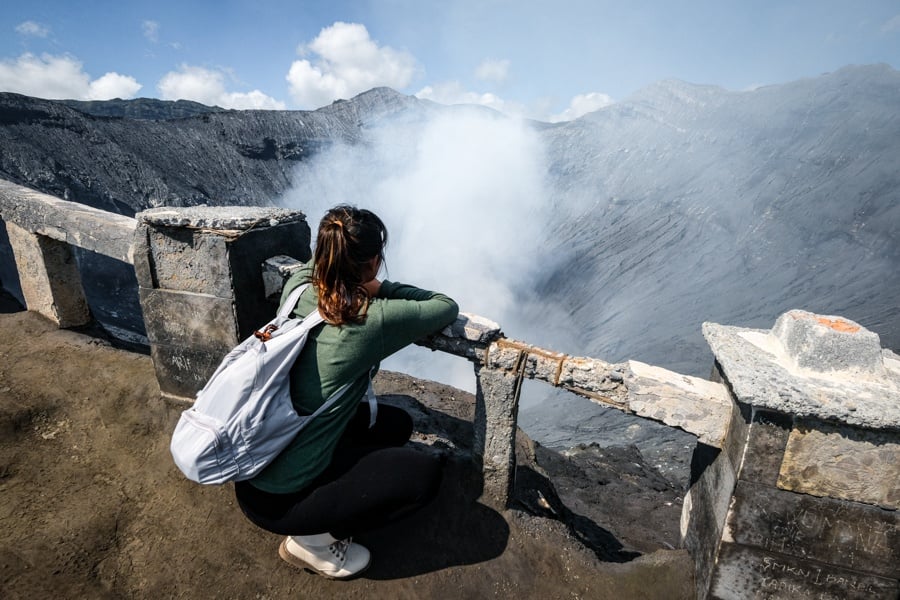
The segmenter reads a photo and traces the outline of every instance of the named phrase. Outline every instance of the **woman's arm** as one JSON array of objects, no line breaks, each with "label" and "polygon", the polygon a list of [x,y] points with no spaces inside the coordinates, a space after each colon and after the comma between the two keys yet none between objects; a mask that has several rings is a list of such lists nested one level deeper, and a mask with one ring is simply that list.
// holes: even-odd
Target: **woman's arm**
[{"label": "woman's arm", "polygon": [[387,356],[408,345],[440,330],[453,322],[457,317],[459,309],[455,301],[444,294],[418,288],[414,286],[384,280],[380,286],[379,297],[382,301],[376,303],[382,314],[382,357]]}]

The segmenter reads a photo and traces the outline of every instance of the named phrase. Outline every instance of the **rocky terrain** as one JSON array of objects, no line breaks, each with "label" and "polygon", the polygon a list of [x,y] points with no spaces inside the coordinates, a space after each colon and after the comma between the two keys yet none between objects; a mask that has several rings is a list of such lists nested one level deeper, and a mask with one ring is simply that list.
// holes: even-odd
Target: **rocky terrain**
[{"label": "rocky terrain", "polygon": [[7,599],[58,598],[445,598],[566,598],[676,599],[693,597],[692,562],[685,551],[671,549],[677,542],[681,491],[673,488],[632,448],[583,449],[566,456],[547,450],[520,435],[516,493],[510,509],[501,512],[478,501],[481,480],[471,461],[472,396],[458,390],[392,373],[381,373],[374,384],[382,400],[404,406],[414,417],[417,432],[412,442],[425,452],[441,452],[449,459],[438,499],[410,519],[357,537],[373,550],[374,564],[361,578],[339,583],[295,569],[277,558],[278,537],[255,528],[240,514],[230,485],[206,487],[190,483],[176,470],[168,452],[169,437],[181,407],[161,401],[149,357],[112,348],[104,339],[59,329],[33,313],[22,312],[8,296],[0,297],[0,519],[0,597]]}]

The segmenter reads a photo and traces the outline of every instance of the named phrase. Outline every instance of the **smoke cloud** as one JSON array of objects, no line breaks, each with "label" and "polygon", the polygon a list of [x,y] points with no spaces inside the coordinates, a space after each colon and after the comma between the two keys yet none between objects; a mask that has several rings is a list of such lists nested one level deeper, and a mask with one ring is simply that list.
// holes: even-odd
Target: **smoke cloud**
[{"label": "smoke cloud", "polygon": [[[521,318],[523,304],[533,302],[531,282],[545,266],[541,240],[550,207],[544,149],[537,135],[521,121],[500,117],[491,111],[468,107],[423,122],[400,122],[379,126],[363,144],[336,146],[303,164],[295,180],[300,184],[282,199],[282,204],[305,211],[314,232],[324,210],[343,202],[374,210],[388,225],[390,239],[386,252],[387,273],[381,273],[385,278],[447,293],[457,301],[464,312],[476,313],[499,322],[508,336],[527,340],[531,326]],[[471,390],[475,386],[470,363],[458,359],[450,367],[435,354],[415,348],[426,355],[419,359],[407,349],[384,366]]]}]

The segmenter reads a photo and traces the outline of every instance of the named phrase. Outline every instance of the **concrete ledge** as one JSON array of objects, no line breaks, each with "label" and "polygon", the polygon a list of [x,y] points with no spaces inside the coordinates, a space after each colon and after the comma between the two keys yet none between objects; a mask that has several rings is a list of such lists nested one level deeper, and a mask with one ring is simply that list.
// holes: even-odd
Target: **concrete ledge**
[{"label": "concrete ledge", "polygon": [[120,260],[132,264],[132,243],[136,226],[135,219],[92,208],[85,205],[67,201],[0,179],[0,216],[27,231]]},{"label": "concrete ledge", "polygon": [[230,233],[250,230],[259,226],[272,227],[277,225],[301,221],[305,223],[306,217],[301,211],[270,207],[236,206],[204,207],[164,208],[156,208],[143,211],[136,216],[140,222],[156,226],[206,230],[226,236]]},{"label": "concrete ledge", "polygon": [[486,366],[506,371],[521,371],[525,377],[546,382],[598,403],[684,430],[697,436],[703,443],[716,447],[722,447],[732,410],[732,404],[726,388],[722,384],[684,375],[635,361],[619,364],[608,363],[598,359],[572,356],[546,350],[517,341],[501,338],[490,345],[484,359]]},{"label": "concrete ledge", "polygon": [[722,447],[733,410],[733,404],[724,385],[680,374],[636,361],[630,361],[623,382],[627,389],[629,409],[636,415],[651,419],[696,435],[701,442],[714,447]]},{"label": "concrete ledge", "polygon": [[882,350],[882,362],[887,376],[877,379],[831,371],[823,372],[797,368],[780,341],[767,330],[751,329],[703,323],[703,334],[710,345],[738,401],[760,408],[765,408],[799,417],[811,417],[839,422],[866,428],[900,431],[900,361],[888,350]]}]

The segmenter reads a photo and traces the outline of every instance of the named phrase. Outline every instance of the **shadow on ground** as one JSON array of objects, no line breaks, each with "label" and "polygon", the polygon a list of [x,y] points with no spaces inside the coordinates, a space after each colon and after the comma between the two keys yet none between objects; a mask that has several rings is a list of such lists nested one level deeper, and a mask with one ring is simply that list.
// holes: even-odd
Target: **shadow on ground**
[{"label": "shadow on ground", "polygon": [[543,517],[557,519],[566,525],[571,535],[594,552],[598,559],[605,562],[625,563],[641,556],[640,552],[626,550],[621,542],[609,531],[585,516],[575,513],[562,502],[549,478],[537,472],[533,467],[518,465],[516,476],[516,494],[514,502],[521,506],[531,514]]},{"label": "shadow on ground", "polygon": [[439,496],[428,506],[407,518],[385,527],[359,536],[360,540],[372,550],[375,559],[366,576],[378,580],[406,578],[439,571],[449,567],[487,562],[503,554],[509,542],[510,528],[503,516],[498,512],[478,502],[478,479],[470,462],[452,459],[447,462]]}]

